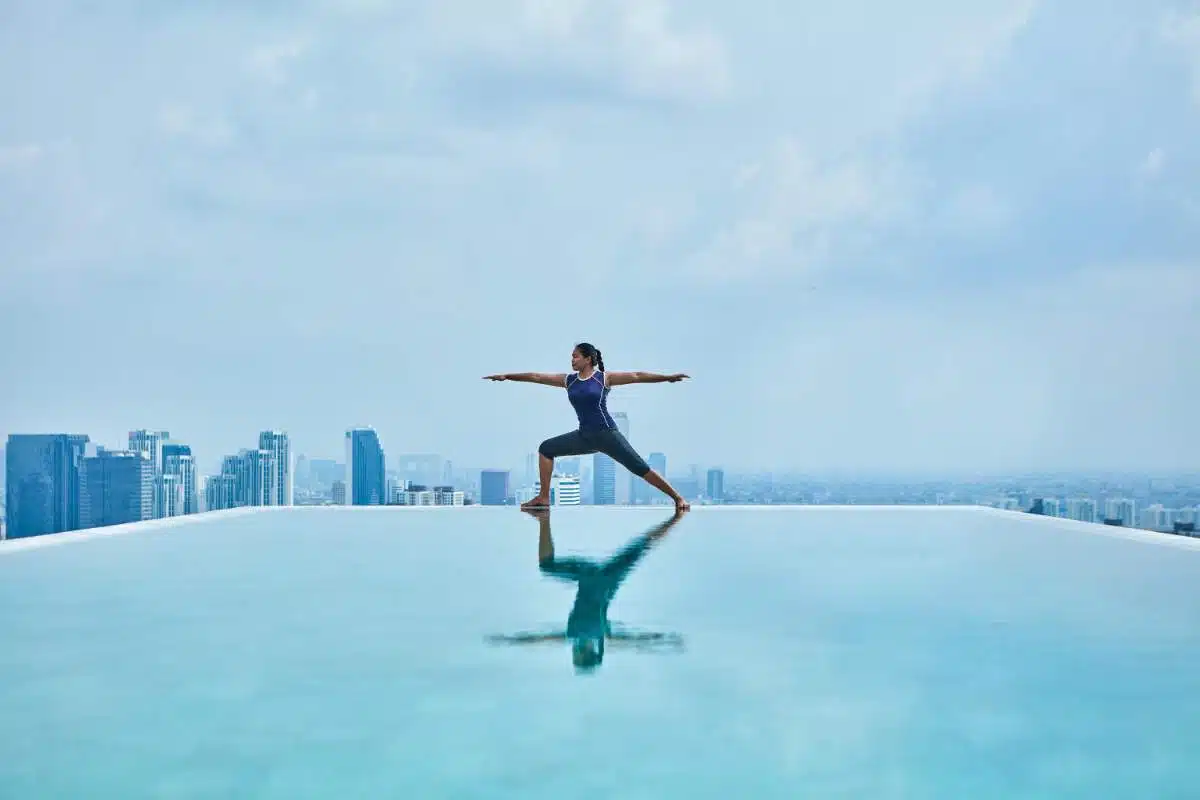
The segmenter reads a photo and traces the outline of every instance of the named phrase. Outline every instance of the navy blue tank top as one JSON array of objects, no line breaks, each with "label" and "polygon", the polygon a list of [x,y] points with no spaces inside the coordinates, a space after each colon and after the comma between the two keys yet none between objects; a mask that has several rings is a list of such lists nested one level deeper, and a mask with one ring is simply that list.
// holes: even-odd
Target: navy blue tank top
[{"label": "navy blue tank top", "polygon": [[567,376],[566,383],[568,397],[577,414],[580,430],[615,429],[617,425],[607,410],[607,398],[610,388],[604,385],[604,374],[597,370],[587,379],[580,379],[577,372]]}]

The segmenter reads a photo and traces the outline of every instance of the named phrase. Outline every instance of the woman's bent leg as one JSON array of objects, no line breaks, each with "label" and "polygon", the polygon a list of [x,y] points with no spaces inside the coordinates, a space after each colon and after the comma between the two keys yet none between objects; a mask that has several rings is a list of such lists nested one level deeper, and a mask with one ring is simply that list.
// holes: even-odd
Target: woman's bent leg
[{"label": "woman's bent leg", "polygon": [[540,486],[537,496],[521,505],[523,509],[549,506],[550,498],[550,486],[555,458],[576,455],[585,455],[596,451],[592,445],[586,441],[578,430],[544,440],[539,447],[539,470]]},{"label": "woman's bent leg", "polygon": [[667,495],[674,501],[677,509],[688,509],[688,504],[676,490],[660,475],[649,467],[645,461],[632,447],[620,431],[616,429],[605,431],[594,437],[599,451],[608,455],[627,469]]}]

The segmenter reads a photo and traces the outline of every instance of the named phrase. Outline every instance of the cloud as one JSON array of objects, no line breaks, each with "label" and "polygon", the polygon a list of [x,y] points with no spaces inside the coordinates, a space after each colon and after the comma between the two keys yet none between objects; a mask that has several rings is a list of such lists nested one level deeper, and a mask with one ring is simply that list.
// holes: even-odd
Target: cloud
[{"label": "cloud", "polygon": [[1137,173],[1140,180],[1147,181],[1153,179],[1160,175],[1166,163],[1166,153],[1160,148],[1155,148],[1148,153],[1142,161],[1138,164]]},{"label": "cloud", "polygon": [[[515,89],[543,74],[572,86],[601,85],[611,97],[693,103],[720,100],[730,91],[731,79],[726,49],[720,37],[709,29],[679,25],[673,7],[665,0],[564,0],[558,4],[539,0],[518,0],[480,5],[461,1],[439,5],[434,14],[438,51],[455,66],[456,83],[490,77],[491,86]],[[464,25],[462,19],[469,10],[474,21]]]},{"label": "cloud", "polygon": [[296,38],[285,41],[262,45],[253,49],[248,60],[249,67],[253,74],[271,84],[280,85],[287,81],[291,64],[301,58],[309,47],[309,41],[304,38]]},{"label": "cloud", "polygon": [[1174,10],[1164,17],[1161,30],[1163,37],[1180,51],[1190,70],[1192,82],[1192,100],[1200,106],[1200,10],[1185,12]]},{"label": "cloud", "polygon": [[800,274],[811,275],[831,266],[852,247],[866,245],[874,232],[906,216],[906,200],[913,195],[912,180],[901,163],[885,159],[873,160],[863,157],[823,161],[807,152],[797,140],[789,137],[779,142],[767,158],[738,168],[730,188],[741,211],[738,220],[718,231],[713,239],[688,265],[693,276],[705,281],[741,281]]},{"label": "cloud", "polygon": [[[620,393],[642,447],[667,451],[673,463],[901,465],[1179,460],[1181,442],[1195,442],[1191,360],[1197,340],[1188,276],[1197,269],[1195,185],[1200,122],[1163,60],[1162,5],[929,0],[897,6],[862,0],[830,4],[576,2],[315,0],[298,3],[119,6],[103,15],[31,2],[0,33],[0,71],[29,78],[0,85],[0,143],[0,325],[13,341],[0,370],[23,378],[2,400],[0,419],[17,429],[125,430],[161,419],[216,458],[259,427],[289,427],[300,449],[336,455],[344,420],[374,419],[390,448],[507,464],[572,417],[557,395],[478,387],[477,370],[561,369],[563,340],[597,340],[616,365],[693,373],[695,383]],[[160,372],[131,369],[120,344],[131,340]],[[483,408],[491,434],[479,438],[473,422]],[[1182,16],[1172,41],[1191,42]],[[35,47],[51,29],[61,48]],[[1139,167],[1154,181],[1129,186]]]},{"label": "cloud", "polygon": [[169,104],[160,109],[157,120],[160,129],[168,135],[185,139],[206,147],[221,147],[232,143],[234,134],[230,124],[222,117],[205,117],[187,104]]},{"label": "cloud", "polygon": [[27,144],[0,146],[0,169],[17,168],[35,163],[43,157],[46,149],[40,144],[31,143]]}]

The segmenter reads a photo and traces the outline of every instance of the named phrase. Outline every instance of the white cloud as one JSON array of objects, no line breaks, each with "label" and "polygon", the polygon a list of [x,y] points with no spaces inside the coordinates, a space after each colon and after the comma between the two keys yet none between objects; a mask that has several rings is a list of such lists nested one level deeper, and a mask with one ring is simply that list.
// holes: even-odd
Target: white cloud
[{"label": "white cloud", "polygon": [[1006,229],[1012,222],[1014,212],[1007,202],[992,187],[984,185],[971,185],[951,194],[947,201],[939,211],[941,232],[946,235],[967,237],[998,233]]},{"label": "white cloud", "polygon": [[731,83],[726,49],[718,33],[700,26],[678,24],[673,6],[666,0],[502,0],[481,5],[468,0],[439,4],[432,12],[432,33],[440,42],[439,50],[482,59],[496,69],[535,64],[569,75],[612,83],[622,91],[639,97],[690,102],[718,99],[726,95]]},{"label": "white cloud", "polygon": [[1141,180],[1151,180],[1159,176],[1163,169],[1166,163],[1166,154],[1162,148],[1155,148],[1149,152],[1139,164],[1137,170],[1138,175]]},{"label": "white cloud", "polygon": [[284,41],[261,45],[252,50],[248,59],[248,64],[252,73],[271,84],[280,85],[288,81],[290,66],[304,55],[310,45],[308,38],[294,38]]},{"label": "white cloud", "polygon": [[913,179],[901,164],[893,160],[853,157],[842,160],[822,160],[808,152],[794,137],[780,141],[766,159],[738,168],[731,183],[740,215],[716,234],[688,265],[700,279],[718,282],[759,279],[784,273],[817,272],[832,265],[841,248],[869,239],[873,234],[907,216],[906,200],[914,194]]},{"label": "white cloud", "polygon": [[628,66],[628,77],[635,88],[649,94],[660,94],[695,100],[722,97],[729,89],[731,80],[725,49],[721,40],[715,33],[701,30],[684,31],[672,24],[671,9],[666,0],[623,0],[619,5],[620,22],[618,58]]},{"label": "white cloud", "polygon": [[986,10],[940,29],[942,35],[935,40],[930,51],[922,54],[901,85],[900,96],[912,112],[932,102],[940,91],[970,85],[998,66],[1008,54],[1014,40],[1029,25],[1039,5],[1039,0],[1017,0],[1000,5],[992,14]]},{"label": "white cloud", "polygon": [[233,130],[226,120],[218,116],[205,116],[186,104],[173,103],[162,107],[158,114],[158,125],[162,131],[172,136],[186,139],[206,147],[218,148],[230,144],[233,139]]},{"label": "white cloud", "polygon": [[11,168],[16,168],[35,163],[43,157],[45,149],[41,144],[30,143],[28,144],[0,146],[0,169]]},{"label": "white cloud", "polygon": [[1162,33],[1165,39],[1180,50],[1189,67],[1193,84],[1192,89],[1192,100],[1200,106],[1200,9],[1186,13],[1175,11],[1165,16],[1162,27]]}]

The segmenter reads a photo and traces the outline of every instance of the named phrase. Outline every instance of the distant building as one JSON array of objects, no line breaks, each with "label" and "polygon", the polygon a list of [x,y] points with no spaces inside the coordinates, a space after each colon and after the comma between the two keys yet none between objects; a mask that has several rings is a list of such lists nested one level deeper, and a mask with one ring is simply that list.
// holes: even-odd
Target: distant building
[{"label": "distant building", "polygon": [[1092,523],[1096,522],[1096,502],[1090,498],[1074,498],[1067,501],[1067,517],[1074,520]]},{"label": "distant building", "polygon": [[163,470],[163,447],[169,439],[169,432],[143,429],[128,432],[128,451],[137,453],[152,464],[152,480],[156,489],[154,494],[152,518],[160,518],[164,516],[164,510],[160,504],[161,492],[158,486]]},{"label": "distant building", "polygon": [[434,504],[440,506],[463,506],[465,503],[465,493],[462,491],[456,491],[453,486],[439,486],[434,488],[433,492],[434,496]]},{"label": "distant building", "polygon": [[[556,474],[552,476],[549,497],[550,505],[580,505],[582,500],[581,481],[579,475],[564,475]],[[522,499],[522,503],[536,495],[541,489],[540,480],[535,482],[533,490],[528,497]]]},{"label": "distant building", "polygon": [[331,502],[335,505],[346,505],[346,485],[344,481],[340,480],[333,480],[331,488]]},{"label": "distant building", "polygon": [[157,512],[169,510],[176,502],[182,500],[182,493],[176,476],[169,476],[169,484],[180,490],[171,500],[156,499],[156,486],[161,486],[161,481],[156,481],[155,465],[141,452],[128,450],[112,451],[101,449],[96,456],[85,458],[83,462],[84,476],[82,495],[83,503],[81,522],[83,527],[92,528],[144,521],[154,519]]},{"label": "distant building", "polygon": [[446,464],[439,454],[401,454],[394,463],[396,467],[397,474],[403,479],[417,485],[430,486],[443,483],[446,478]]},{"label": "distant building", "polygon": [[387,502],[386,483],[385,456],[377,434],[372,428],[356,428],[348,431],[345,436],[346,460],[348,478],[346,482],[346,505],[382,505]]},{"label": "distant building", "polygon": [[[597,505],[611,505],[630,502],[630,493],[624,489],[630,488],[627,476],[623,475],[623,480],[617,481],[618,465],[611,457],[601,453],[593,455],[593,502]],[[611,415],[619,431],[628,438],[629,432],[629,421],[626,412],[616,412]],[[622,489],[617,489],[619,483]]]},{"label": "distant building", "polygon": [[[181,498],[178,514],[194,514],[199,510],[199,500],[197,492],[197,481],[195,464],[191,449],[188,445],[175,443],[162,444],[162,473],[163,477],[174,476],[179,487],[171,492],[177,492]],[[164,498],[172,493],[164,491]],[[175,516],[168,512],[165,516]]]},{"label": "distant building", "polygon": [[6,538],[13,539],[71,531],[81,528],[83,465],[84,453],[88,440],[86,435],[60,434],[15,434],[8,437],[5,453]]},{"label": "distant building", "polygon": [[260,432],[258,450],[268,454],[268,465],[266,471],[263,495],[263,504],[271,506],[289,506],[294,504],[294,493],[293,470],[291,461],[290,442],[287,432],[274,430]]},{"label": "distant building", "polygon": [[224,510],[238,507],[237,494],[237,478],[235,474],[223,473],[221,475],[211,476],[206,480],[205,497],[205,509],[209,511]]},{"label": "distant building", "polygon": [[408,490],[409,484],[408,482],[398,478],[388,478],[386,482],[387,502],[392,505],[402,505],[405,503],[404,498],[404,493]]},{"label": "distant building", "polygon": [[1111,498],[1106,501],[1105,508],[1105,523],[1116,521],[1122,525],[1131,527],[1137,525],[1136,512],[1136,505],[1134,501],[1126,498]]},{"label": "distant building", "polygon": [[495,506],[507,504],[510,495],[510,472],[506,470],[482,470],[480,476],[480,492],[481,504],[487,506]]},{"label": "distant building", "polygon": [[555,505],[580,505],[582,500],[581,481],[579,475],[558,475],[554,480]]},{"label": "distant building", "polygon": [[711,500],[718,503],[722,502],[724,498],[724,471],[718,468],[714,468],[707,471],[706,482],[706,496]]},{"label": "distant building", "polygon": [[[701,494],[701,485],[698,479],[694,477],[689,476],[687,477],[676,477],[670,481],[678,493],[687,500],[696,500]],[[669,499],[662,495],[664,499],[662,502],[667,502]]]},{"label": "distant building", "polygon": [[183,516],[185,505],[184,487],[179,476],[172,474],[162,474],[154,484],[154,489],[157,496],[155,506],[160,512],[162,517],[168,517]]},{"label": "distant building", "polygon": [[328,459],[314,459],[309,462],[310,481],[307,488],[316,491],[324,491],[331,488],[335,480],[345,482],[345,465]]},{"label": "distant building", "polygon": [[615,484],[616,474],[616,465],[614,460],[606,455],[598,453],[594,455],[593,478],[593,501],[595,505],[614,505],[616,500]]}]

